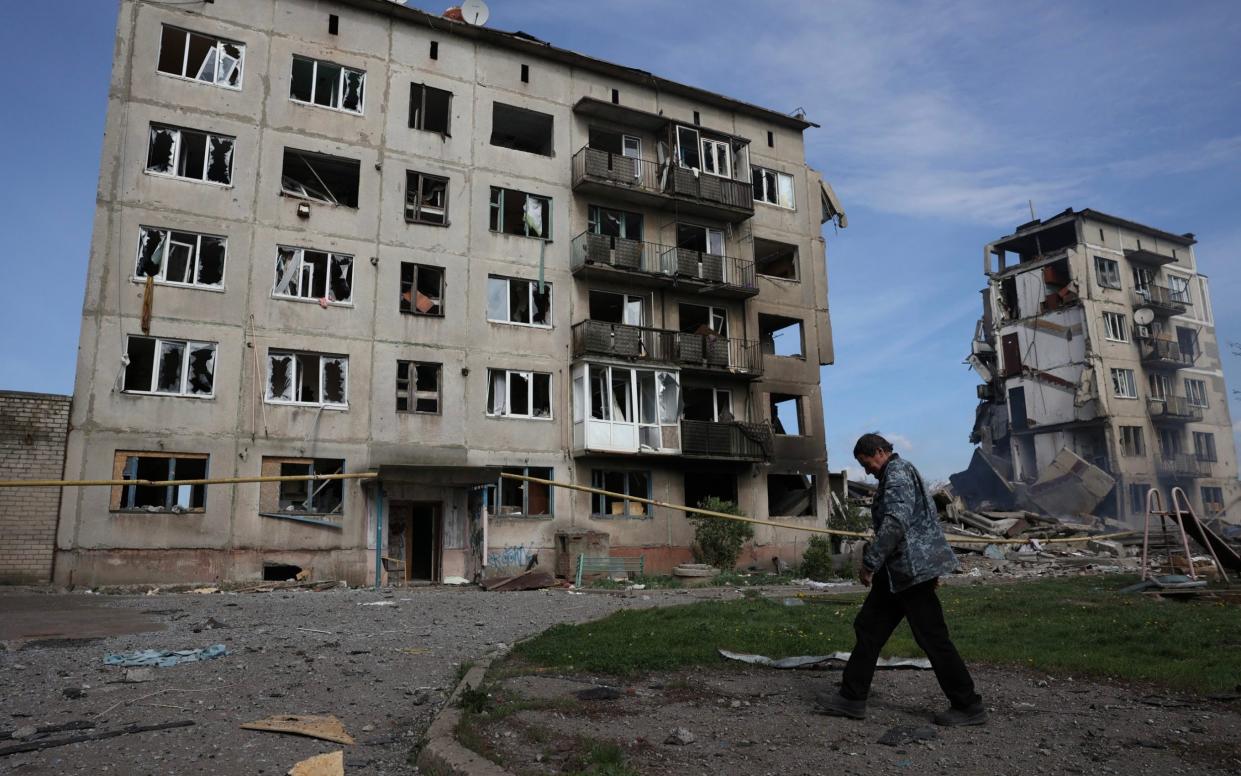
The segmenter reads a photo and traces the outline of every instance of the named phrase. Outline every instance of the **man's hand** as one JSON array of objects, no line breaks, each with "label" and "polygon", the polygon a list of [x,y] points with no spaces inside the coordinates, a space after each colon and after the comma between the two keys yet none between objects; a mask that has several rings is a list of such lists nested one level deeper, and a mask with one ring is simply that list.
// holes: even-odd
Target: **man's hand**
[{"label": "man's hand", "polygon": [[859,580],[864,586],[868,587],[871,585],[873,577],[873,572],[863,565],[859,571]]}]

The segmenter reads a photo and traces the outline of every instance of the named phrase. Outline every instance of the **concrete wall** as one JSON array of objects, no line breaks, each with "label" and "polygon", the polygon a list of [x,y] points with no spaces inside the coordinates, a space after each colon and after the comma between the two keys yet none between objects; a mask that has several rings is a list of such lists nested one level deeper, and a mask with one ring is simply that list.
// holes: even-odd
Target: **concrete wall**
[{"label": "concrete wall", "polygon": [[[64,471],[66,438],[69,424],[70,396],[3,391],[0,395],[0,480],[61,479]],[[41,488],[0,488],[0,583],[46,583],[52,577],[53,551],[61,489],[53,487]]]}]

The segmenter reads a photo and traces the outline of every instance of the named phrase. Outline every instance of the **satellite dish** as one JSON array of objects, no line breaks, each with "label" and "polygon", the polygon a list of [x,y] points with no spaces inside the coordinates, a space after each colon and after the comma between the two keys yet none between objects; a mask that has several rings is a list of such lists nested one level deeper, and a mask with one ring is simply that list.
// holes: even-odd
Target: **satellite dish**
[{"label": "satellite dish", "polygon": [[1150,325],[1154,320],[1155,316],[1154,311],[1150,308],[1139,308],[1134,311],[1134,322],[1139,325],[1146,326]]},{"label": "satellite dish", "polygon": [[465,0],[461,4],[460,9],[464,21],[475,26],[481,26],[485,24],[489,17],[489,8],[483,0]]}]

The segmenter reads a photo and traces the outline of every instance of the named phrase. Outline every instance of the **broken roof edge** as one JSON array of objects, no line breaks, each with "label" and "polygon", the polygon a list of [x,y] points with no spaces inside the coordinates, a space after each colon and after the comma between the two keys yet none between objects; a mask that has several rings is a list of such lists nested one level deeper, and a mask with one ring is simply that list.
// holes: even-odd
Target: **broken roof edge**
[{"label": "broken roof edge", "polygon": [[1128,229],[1181,245],[1188,246],[1196,244],[1196,238],[1191,232],[1179,235],[1089,208],[1077,212],[1070,207],[1044,221],[1036,219],[1017,226],[1012,233],[994,241],[989,245],[997,247],[1011,240],[1021,238],[1042,230],[1059,225],[1071,220],[1089,219]]},{"label": "broken roof edge", "polygon": [[374,12],[464,37],[482,40],[501,46],[620,78],[629,82],[647,86],[767,120],[785,127],[801,131],[811,127],[820,128],[819,124],[704,89],[661,77],[646,71],[610,62],[566,49],[559,48],[523,32],[511,32],[470,25],[387,0],[334,0],[339,3]]}]

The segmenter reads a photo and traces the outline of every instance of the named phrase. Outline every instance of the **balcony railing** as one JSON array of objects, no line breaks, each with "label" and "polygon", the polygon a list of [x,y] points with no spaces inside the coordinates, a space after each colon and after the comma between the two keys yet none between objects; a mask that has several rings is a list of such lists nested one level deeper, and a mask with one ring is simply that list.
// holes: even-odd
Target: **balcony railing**
[{"label": "balcony railing", "polygon": [[1138,338],[1138,342],[1141,361],[1146,364],[1176,368],[1192,366],[1195,361],[1195,354],[1184,352],[1177,341],[1157,338]]},{"label": "balcony railing", "polygon": [[764,461],[770,457],[773,437],[769,423],[723,422],[681,420],[682,456],[750,461]]},{"label": "balcony railing", "polygon": [[1156,462],[1157,470],[1161,475],[1179,478],[1202,478],[1211,476],[1211,462],[1200,459],[1193,454],[1181,453],[1165,454],[1161,453]]},{"label": "balcony railing", "polygon": [[678,365],[682,368],[749,377],[757,377],[762,375],[762,360],[758,341],[727,338],[711,334],[697,334],[592,320],[587,320],[574,325],[572,329],[573,358],[589,355],[605,356],[639,361]]},{"label": "balcony railing", "polygon": [[1189,403],[1186,398],[1178,396],[1170,396],[1163,399],[1152,398],[1148,400],[1148,409],[1153,421],[1181,423],[1202,421],[1204,416],[1202,408]]},{"label": "balcony railing", "polygon": [[1190,305],[1187,290],[1175,290],[1162,286],[1150,285],[1143,289],[1135,290],[1133,294],[1135,306],[1152,308],[1157,312],[1170,315],[1177,315],[1184,314]]},{"label": "balcony railing", "polygon": [[636,273],[672,283],[686,283],[741,296],[750,296],[758,293],[754,262],[730,256],[723,256],[649,242],[586,232],[574,238],[571,245],[571,267],[574,272],[591,267],[605,268]]},{"label": "balcony railing", "polygon": [[752,182],[724,178],[673,164],[669,159],[662,163],[583,146],[572,158],[573,187],[586,183],[606,185],[614,190],[674,199],[680,202],[700,205],[726,216],[752,217],[754,210]]}]

